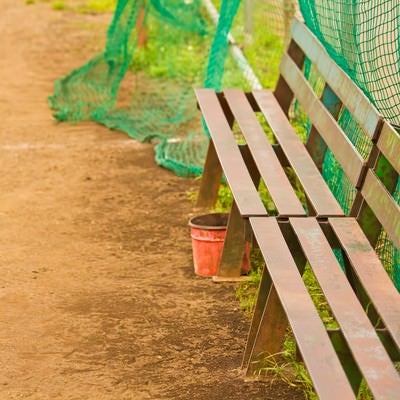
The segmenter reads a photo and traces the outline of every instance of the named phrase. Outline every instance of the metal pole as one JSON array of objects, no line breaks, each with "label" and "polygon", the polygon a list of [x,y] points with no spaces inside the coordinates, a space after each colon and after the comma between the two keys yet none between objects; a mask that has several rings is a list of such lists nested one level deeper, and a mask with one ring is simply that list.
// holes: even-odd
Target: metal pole
[{"label": "metal pole", "polygon": [[254,28],[254,1],[252,0],[244,0],[244,23],[245,41],[246,45],[247,45],[251,44],[253,40]]}]

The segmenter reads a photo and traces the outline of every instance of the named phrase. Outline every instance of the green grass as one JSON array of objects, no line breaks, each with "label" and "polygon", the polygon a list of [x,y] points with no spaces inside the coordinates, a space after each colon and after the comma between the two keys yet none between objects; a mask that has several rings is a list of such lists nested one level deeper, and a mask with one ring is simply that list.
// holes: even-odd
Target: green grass
[{"label": "green grass", "polygon": [[61,0],[56,0],[58,1],[53,1],[51,7],[55,10],[63,10],[67,7],[66,6],[65,2]]},{"label": "green grass", "polygon": [[38,3],[39,2],[46,3],[50,3],[51,8],[58,11],[68,10],[73,11],[80,13],[89,14],[107,13],[112,12],[115,8],[116,0],[83,0],[79,3],[68,0],[25,0],[25,3],[29,5]]},{"label": "green grass", "polygon": [[271,2],[267,0],[254,2],[253,23],[253,33],[251,43],[246,43],[244,28],[244,2],[242,2],[234,22],[232,33],[237,41],[243,49],[244,55],[254,70],[263,87],[272,89],[275,86],[278,75],[280,61],[284,46],[284,42],[282,35],[280,16],[278,10],[273,9],[275,1]]},{"label": "green grass", "polygon": [[274,355],[266,355],[260,359],[256,373],[268,377],[272,382],[277,381],[286,383],[289,386],[302,390],[306,399],[311,400],[317,400],[318,397],[313,389],[313,385],[310,377],[303,363],[296,361],[296,346],[290,331],[288,331],[287,336],[284,342],[282,352]]},{"label": "green grass", "polygon": [[85,5],[83,6],[82,11],[90,13],[99,13],[110,12],[114,10],[116,4],[116,0],[87,0]]},{"label": "green grass", "polygon": [[203,66],[207,57],[208,44],[205,38],[199,36],[178,31],[169,25],[161,22],[152,16],[148,16],[148,41],[146,47],[136,49],[131,65],[131,69],[136,72],[145,72],[149,78],[158,79],[166,79],[193,85],[200,85],[202,81],[203,70]]}]

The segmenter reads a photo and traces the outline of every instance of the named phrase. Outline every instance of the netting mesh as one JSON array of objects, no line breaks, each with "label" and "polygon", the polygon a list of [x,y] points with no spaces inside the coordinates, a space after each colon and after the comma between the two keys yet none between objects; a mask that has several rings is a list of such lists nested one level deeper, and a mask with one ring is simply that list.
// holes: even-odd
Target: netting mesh
[{"label": "netting mesh", "polygon": [[[114,129],[122,130],[135,139],[142,141],[156,141],[156,161],[181,176],[193,176],[201,173],[208,141],[207,133],[202,129],[192,87],[204,86],[219,89],[224,85],[235,86],[245,85],[242,75],[228,55],[228,42],[227,37],[241,0],[222,1],[217,29],[207,16],[201,0],[119,0],[107,36],[106,46],[103,52],[78,69],[56,82],[54,94],[49,100],[58,120],[78,121],[90,119]],[[140,45],[141,36],[145,26],[147,39],[145,47]]]},{"label": "netting mesh", "polygon": [[[400,62],[400,3],[396,0],[340,0],[328,2],[324,0],[299,0],[300,8],[306,24],[320,40],[330,55],[346,72],[361,89],[386,119],[396,126],[400,123],[400,76],[399,72]],[[328,149],[323,164],[323,175],[329,186],[344,210],[348,214],[356,192],[332,153]],[[376,248],[378,253],[396,286],[400,291],[400,260],[399,251],[382,230]],[[360,128],[348,110],[344,109],[339,118],[339,123],[344,129],[350,140],[364,158],[367,158],[372,147],[372,142]],[[396,202],[400,204],[400,179],[393,195]],[[305,73],[309,80],[317,81],[311,70],[306,68]]]},{"label": "netting mesh", "polygon": [[399,45],[400,23],[400,3],[396,0],[338,0],[334,1],[316,0],[300,0],[300,8],[306,23],[317,36],[332,57],[349,75],[353,80],[375,104],[378,109],[387,119],[396,124],[400,123],[400,81],[399,66],[400,60]]}]

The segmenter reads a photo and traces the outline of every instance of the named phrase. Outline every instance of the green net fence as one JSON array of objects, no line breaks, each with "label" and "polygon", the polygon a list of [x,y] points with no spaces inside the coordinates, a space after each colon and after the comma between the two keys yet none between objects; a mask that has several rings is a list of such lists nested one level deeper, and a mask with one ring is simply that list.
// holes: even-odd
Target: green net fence
[{"label": "green net fence", "polygon": [[[54,94],[49,100],[58,120],[67,121],[93,120],[113,129],[124,131],[131,137],[144,142],[152,141],[156,143],[155,151],[158,164],[170,169],[180,176],[200,175],[209,138],[202,128],[192,87],[204,86],[219,89],[224,85],[235,86],[246,86],[245,80],[233,61],[228,55],[228,42],[227,37],[241,0],[223,1],[220,8],[220,17],[217,28],[208,17],[201,0],[119,0],[108,32],[105,50],[82,66],[56,82]],[[140,44],[144,31],[147,37],[145,47]]]},{"label": "green net fence", "polygon": [[[57,120],[67,121],[93,120],[110,128],[123,131],[136,140],[155,143],[155,157],[158,164],[172,170],[179,176],[196,176],[201,174],[208,143],[208,134],[202,126],[193,91],[194,87],[206,86],[218,90],[224,87],[238,87],[249,89],[250,85],[229,53],[228,35],[231,28],[237,37],[243,36],[243,16],[240,0],[214,1],[219,7],[220,18],[216,27],[206,10],[204,0],[118,0],[113,19],[108,31],[104,51],[56,82],[54,94],[49,99]],[[298,0],[262,0],[253,2],[254,33],[253,45],[245,50],[250,63],[256,58],[266,60],[257,65],[260,79],[264,87],[274,88],[280,58],[288,33],[289,21],[299,6],[306,24],[317,36],[332,57],[349,75],[390,122],[400,126],[400,47],[399,43],[400,3],[393,0]],[[329,150],[323,164],[323,176],[343,208],[348,213],[356,192]],[[400,291],[400,253],[382,231],[377,247],[380,256]],[[372,144],[354,120],[348,110],[343,109],[338,120],[355,146],[366,159]],[[322,86],[317,73],[307,61],[304,72],[313,87]],[[400,203],[400,180],[393,197]]]},{"label": "green net fence", "polygon": [[400,124],[400,83],[399,64],[400,60],[399,45],[400,23],[400,2],[393,0],[337,0],[333,1],[315,0],[300,0],[300,8],[306,23],[324,45],[330,55],[348,74],[387,119],[395,124]]},{"label": "green net fence", "polygon": [[[333,59],[340,65],[371,101],[385,118],[394,125],[400,125],[400,41],[400,2],[391,0],[338,0],[334,1],[318,0],[299,0],[300,8],[306,24],[319,39]],[[325,179],[346,213],[348,213],[355,196],[355,189],[348,180],[331,152],[327,151],[323,165],[323,174]],[[377,251],[400,292],[400,258],[399,251],[382,231],[377,244]],[[368,157],[372,144],[370,140],[359,127],[348,110],[343,109],[339,118],[339,122],[353,144],[364,158]],[[400,205],[400,179],[393,195],[394,200]],[[318,81],[310,68],[304,72],[310,81]]]}]

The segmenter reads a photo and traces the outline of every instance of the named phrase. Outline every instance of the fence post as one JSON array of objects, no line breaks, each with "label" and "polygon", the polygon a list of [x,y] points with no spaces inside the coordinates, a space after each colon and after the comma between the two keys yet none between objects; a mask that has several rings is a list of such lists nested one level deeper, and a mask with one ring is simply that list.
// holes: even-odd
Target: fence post
[{"label": "fence post", "polygon": [[254,28],[254,0],[244,0],[244,26],[245,38],[245,42],[246,46],[251,44],[253,40]]},{"label": "fence post", "polygon": [[145,3],[139,8],[136,23],[136,29],[138,37],[138,47],[141,48],[145,47],[147,43],[147,36],[146,15],[146,3]]},{"label": "fence post", "polygon": [[290,29],[291,21],[294,16],[296,12],[296,0],[283,0],[283,5],[284,27],[284,39],[286,44],[288,43],[290,35]]}]

